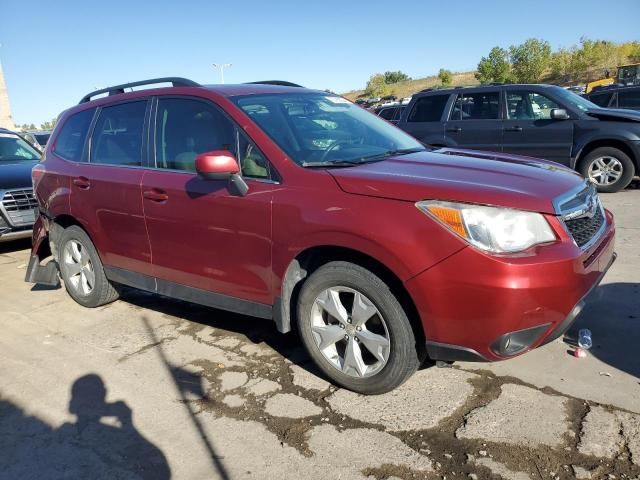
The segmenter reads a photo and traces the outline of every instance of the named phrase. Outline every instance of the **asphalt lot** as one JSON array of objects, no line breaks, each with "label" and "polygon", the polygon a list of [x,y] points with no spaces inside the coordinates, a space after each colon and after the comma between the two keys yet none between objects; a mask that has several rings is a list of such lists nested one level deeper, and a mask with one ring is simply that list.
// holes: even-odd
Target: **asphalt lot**
[{"label": "asphalt lot", "polygon": [[492,365],[461,363],[447,369],[425,368],[394,393],[368,398],[334,387],[316,375],[294,334],[280,336],[270,323],[128,290],[116,303],[90,311],[74,303],[64,291],[34,287],[23,282],[29,242],[0,245],[0,479],[63,478],[225,479],[492,478],[518,479],[620,478],[640,478],[640,188],[603,196],[604,204],[616,214],[618,258],[577,323],[593,330],[594,346],[587,359],[570,356],[567,344],[559,340],[517,359]]}]

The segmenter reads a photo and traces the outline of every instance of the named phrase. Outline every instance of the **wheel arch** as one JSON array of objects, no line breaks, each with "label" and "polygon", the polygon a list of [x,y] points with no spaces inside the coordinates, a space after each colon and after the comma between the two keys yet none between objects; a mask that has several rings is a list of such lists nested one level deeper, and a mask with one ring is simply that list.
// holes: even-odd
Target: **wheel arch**
[{"label": "wheel arch", "polygon": [[295,318],[296,306],[299,292],[306,278],[323,265],[333,261],[344,261],[353,263],[369,270],[383,280],[389,287],[404,309],[411,324],[416,340],[416,347],[422,356],[425,343],[425,332],[416,306],[399,276],[383,263],[377,259],[365,253],[346,247],[331,245],[320,245],[307,248],[302,251],[291,260],[282,279],[281,292],[274,305],[274,317],[278,330],[283,333],[289,332],[295,324]]},{"label": "wheel arch", "polygon": [[[49,243],[51,251],[55,259],[58,260],[58,251],[59,241],[63,231],[70,226],[76,226],[83,230],[95,247],[95,242],[92,236],[82,224],[81,222],[71,215],[67,214],[59,214],[49,223]],[[96,250],[99,257],[100,253],[96,246]]]},{"label": "wheel arch", "polygon": [[637,174],[640,170],[640,158],[638,158],[633,150],[624,140],[612,138],[602,138],[600,139],[594,139],[587,142],[578,152],[573,163],[572,168],[577,170],[586,156],[597,148],[608,147],[619,149],[627,155],[632,161],[635,167]]}]

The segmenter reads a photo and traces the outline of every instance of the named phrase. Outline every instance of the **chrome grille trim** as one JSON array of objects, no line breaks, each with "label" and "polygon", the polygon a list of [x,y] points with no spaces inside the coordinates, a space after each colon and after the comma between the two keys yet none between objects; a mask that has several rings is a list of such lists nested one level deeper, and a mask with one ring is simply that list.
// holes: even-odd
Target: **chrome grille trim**
[{"label": "chrome grille trim", "polygon": [[[592,183],[587,181],[578,187],[555,199],[554,206],[556,213],[559,217],[563,226],[576,245],[583,251],[592,247],[602,236],[607,226],[605,210],[598,196],[596,186]],[[585,231],[589,237],[585,239]],[[592,230],[596,231],[591,235]]]},{"label": "chrome grille trim", "polygon": [[2,199],[0,202],[0,210],[10,225],[14,227],[20,227],[32,225],[34,217],[32,213],[38,206],[37,201],[34,196],[33,189],[26,188],[24,189],[17,189],[6,191],[2,194]]}]

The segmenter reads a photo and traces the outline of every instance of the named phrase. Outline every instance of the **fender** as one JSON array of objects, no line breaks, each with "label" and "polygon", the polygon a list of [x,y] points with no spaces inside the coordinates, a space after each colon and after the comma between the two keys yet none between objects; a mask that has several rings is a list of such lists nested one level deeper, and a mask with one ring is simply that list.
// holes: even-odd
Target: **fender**
[{"label": "fender", "polygon": [[276,282],[274,294],[278,296],[281,292],[281,287],[286,271],[290,264],[304,252],[318,247],[334,247],[357,251],[376,260],[387,268],[402,281],[412,278],[413,274],[393,251],[391,252],[373,240],[351,233],[336,231],[319,231],[298,239],[297,245],[282,252],[274,252],[274,260],[273,269]]},{"label": "fender", "polygon": [[577,132],[570,161],[570,167],[576,170],[577,163],[586,147],[595,142],[604,143],[608,141],[622,143],[633,153],[632,158],[637,168],[640,168],[640,135],[628,131],[601,129],[581,132]]}]

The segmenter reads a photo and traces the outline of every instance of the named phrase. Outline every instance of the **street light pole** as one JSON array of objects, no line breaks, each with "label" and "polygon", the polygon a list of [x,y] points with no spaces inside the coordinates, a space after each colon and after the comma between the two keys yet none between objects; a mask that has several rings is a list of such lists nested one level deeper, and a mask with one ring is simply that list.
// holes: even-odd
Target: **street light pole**
[{"label": "street light pole", "polygon": [[213,64],[214,69],[215,68],[217,68],[221,71],[220,72],[221,83],[224,84],[224,68],[231,67],[232,65],[231,63],[227,63],[225,64]]}]

